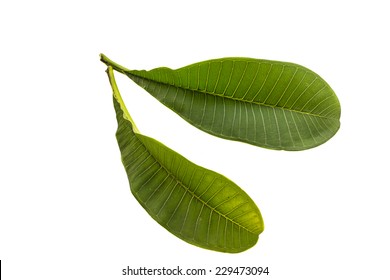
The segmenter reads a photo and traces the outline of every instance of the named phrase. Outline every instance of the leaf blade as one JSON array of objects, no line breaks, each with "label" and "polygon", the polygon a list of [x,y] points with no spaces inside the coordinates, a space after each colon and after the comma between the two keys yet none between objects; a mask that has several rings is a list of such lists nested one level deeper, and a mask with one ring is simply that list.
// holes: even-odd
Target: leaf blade
[{"label": "leaf blade", "polygon": [[129,180],[131,191],[137,200],[153,219],[173,234],[187,242],[203,248],[224,252],[235,253],[244,251],[255,245],[264,227],[261,213],[251,198],[233,182],[220,174],[196,165],[159,142],[134,130],[135,124],[129,115],[117,89],[111,69],[110,79],[114,94],[114,105],[118,126],[116,135],[123,163]]},{"label": "leaf blade", "polygon": [[[165,67],[153,69],[149,71],[130,70],[119,66],[116,69],[123,73],[188,122],[206,132],[222,138],[244,142],[265,148],[281,150],[302,150],[312,148],[324,143],[334,136],[340,126],[340,117],[341,111],[338,99],[331,87],[318,75],[305,67],[293,63],[247,58],[224,58],[200,62],[174,70]],[[111,64],[110,59],[104,62]]]}]

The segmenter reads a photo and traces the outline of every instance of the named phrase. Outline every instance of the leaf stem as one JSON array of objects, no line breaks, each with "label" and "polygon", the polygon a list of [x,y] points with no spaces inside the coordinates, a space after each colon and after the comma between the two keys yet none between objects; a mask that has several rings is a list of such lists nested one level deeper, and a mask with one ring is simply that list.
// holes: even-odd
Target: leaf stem
[{"label": "leaf stem", "polygon": [[106,72],[107,72],[109,79],[113,92],[114,97],[117,101],[118,102],[123,113],[123,118],[129,121],[132,125],[133,130],[134,132],[139,134],[140,133],[135,123],[131,117],[120,94],[119,90],[116,83],[113,71],[113,67],[109,65]]},{"label": "leaf stem", "polygon": [[123,73],[130,70],[124,67],[113,61],[103,54],[101,52],[100,56],[100,60],[108,66],[110,66],[115,70],[119,72]]}]

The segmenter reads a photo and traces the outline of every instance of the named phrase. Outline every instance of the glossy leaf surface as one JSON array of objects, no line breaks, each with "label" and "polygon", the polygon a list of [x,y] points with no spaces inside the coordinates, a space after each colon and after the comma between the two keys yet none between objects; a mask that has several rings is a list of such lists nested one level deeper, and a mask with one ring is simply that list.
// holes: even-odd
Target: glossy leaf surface
[{"label": "glossy leaf surface", "polygon": [[327,141],[338,131],[340,124],[340,104],[333,90],[322,78],[312,71],[300,65],[284,62],[246,58],[228,58],[216,59],[197,63],[175,70],[167,68],[157,68],[150,71],[129,70],[113,62],[103,55],[102,60],[107,64],[126,75],[160,101],[190,123],[206,132],[223,138],[240,141],[267,148],[281,150],[303,150],[317,146]]},{"label": "glossy leaf surface", "polygon": [[108,71],[114,95],[114,104],[118,125],[116,135],[121,153],[121,157],[129,180],[131,191],[138,201],[151,217],[173,234],[187,242],[200,247],[217,251],[235,253],[243,251],[253,246],[257,242],[259,234],[263,231],[263,221],[259,210],[250,197],[234,183],[222,175],[194,164],[179,154],[154,139],[140,134],[128,112],[117,88],[111,66]]}]

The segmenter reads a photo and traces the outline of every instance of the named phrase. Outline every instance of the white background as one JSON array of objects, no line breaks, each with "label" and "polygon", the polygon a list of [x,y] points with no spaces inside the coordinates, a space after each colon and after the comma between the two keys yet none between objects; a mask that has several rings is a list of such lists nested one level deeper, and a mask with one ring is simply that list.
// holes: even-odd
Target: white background
[{"label": "white background", "polygon": [[[1,1],[0,8],[0,234],[0,255],[3,279],[151,279],[122,276],[122,268],[145,266],[150,268],[173,267],[213,269],[217,266],[268,266],[270,274],[263,279],[390,279],[389,126],[389,9],[385,1],[83,1],[15,1]],[[128,79],[117,74],[117,82],[140,132],[159,140],[196,163],[226,175],[249,193],[262,211],[266,227],[255,247],[241,254],[226,254],[204,250],[181,241],[154,222],[131,195],[115,138],[116,123],[105,65],[98,60],[101,52],[130,69],[149,69],[162,66],[176,68],[207,59],[231,56],[241,56],[293,62],[306,66],[321,75],[332,87],[340,99],[342,110],[340,131],[327,143],[317,148],[301,152],[278,152],[213,137],[192,127]],[[229,279],[259,279],[263,277],[225,277]],[[188,279],[213,279],[212,274]]]}]

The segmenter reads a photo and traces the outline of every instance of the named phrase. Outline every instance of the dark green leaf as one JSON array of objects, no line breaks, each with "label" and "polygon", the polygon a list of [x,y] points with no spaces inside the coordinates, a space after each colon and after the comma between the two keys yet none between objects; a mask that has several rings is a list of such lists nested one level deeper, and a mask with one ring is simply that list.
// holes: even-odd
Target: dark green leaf
[{"label": "dark green leaf", "polygon": [[307,149],[320,145],[328,140],[338,131],[340,124],[340,104],[334,92],[322,78],[312,71],[300,65],[283,62],[246,58],[227,58],[211,60],[197,63],[175,70],[167,68],[159,68],[148,71],[129,70],[113,62],[102,54],[102,61],[125,74],[165,105],[174,111],[190,123],[202,130],[217,136],[228,139],[241,141],[270,149],[297,150]]},{"label": "dark green leaf", "polygon": [[132,193],[142,206],[150,215],[155,220],[173,234],[187,242],[200,247],[218,251],[234,253],[243,251],[255,245],[259,235],[263,230],[263,221],[259,210],[250,197],[234,183],[222,175],[199,166],[193,163],[161,143],[149,137],[140,134],[128,112],[117,88],[111,67],[109,67],[108,72],[114,95],[114,104],[118,125],[118,129],[116,135],[120,150],[122,159],[129,181]]}]

